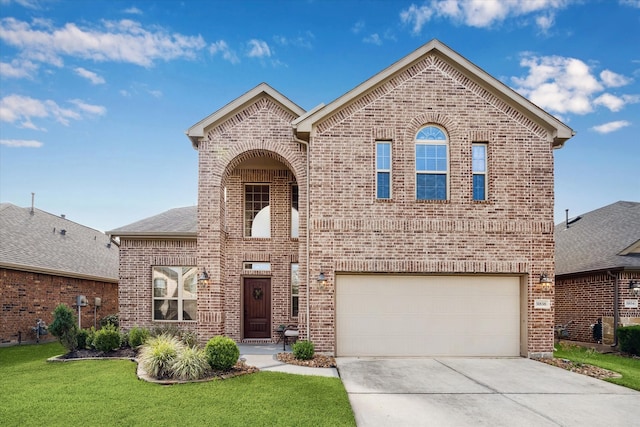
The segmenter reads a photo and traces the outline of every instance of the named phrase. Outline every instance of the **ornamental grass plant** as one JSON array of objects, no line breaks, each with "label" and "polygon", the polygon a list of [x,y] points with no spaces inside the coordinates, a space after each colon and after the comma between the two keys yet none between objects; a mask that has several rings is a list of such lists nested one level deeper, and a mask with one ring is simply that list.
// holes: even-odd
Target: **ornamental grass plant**
[{"label": "ornamental grass plant", "polygon": [[138,361],[146,372],[150,375],[156,378],[173,378],[173,365],[178,356],[178,354],[184,350],[184,345],[177,337],[170,335],[162,334],[148,339],[145,345],[142,346],[138,356]]}]

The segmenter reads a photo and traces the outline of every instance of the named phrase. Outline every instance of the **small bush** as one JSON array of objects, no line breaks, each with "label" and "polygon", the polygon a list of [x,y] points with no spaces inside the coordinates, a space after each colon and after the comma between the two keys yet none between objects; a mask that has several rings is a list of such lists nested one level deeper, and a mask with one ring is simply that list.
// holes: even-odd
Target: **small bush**
[{"label": "small bush", "polygon": [[240,353],[237,344],[230,338],[223,336],[216,336],[208,341],[205,347],[206,356],[209,364],[213,369],[225,371],[229,370],[237,363]]},{"label": "small bush", "polygon": [[110,324],[105,326],[96,332],[95,335],[93,344],[97,350],[105,352],[111,351],[119,348],[121,343],[121,337],[119,331],[112,325]]},{"label": "small bush", "polygon": [[139,361],[146,372],[156,378],[171,378],[173,373],[172,368],[173,364],[179,353],[183,350],[184,346],[176,337],[169,335],[159,335],[154,337],[149,338],[146,343],[142,346],[138,356]]},{"label": "small bush", "polygon": [[90,334],[89,330],[85,329],[81,329],[77,331],[77,345],[78,349],[85,349],[89,347],[88,339]]},{"label": "small bush", "polygon": [[74,351],[77,347],[77,322],[73,310],[64,304],[60,304],[55,309],[53,313],[54,319],[48,329],[51,334],[59,339],[60,343],[69,351]]},{"label": "small bush", "polygon": [[88,331],[88,335],[86,339],[86,348],[91,349],[95,349],[94,343],[96,331],[95,327],[92,326]]},{"label": "small bush", "polygon": [[116,312],[116,314],[111,314],[104,317],[100,320],[100,326],[103,327],[110,325],[114,326],[116,329],[119,328],[119,316]]},{"label": "small bush", "polygon": [[207,372],[209,368],[209,364],[204,350],[199,348],[186,346],[182,350],[178,352],[171,366],[171,370],[174,377],[183,380],[196,380],[202,378]]},{"label": "small bush", "polygon": [[301,360],[309,360],[313,358],[314,354],[314,344],[310,341],[303,340],[297,342],[293,344],[292,348],[293,352],[295,358]]},{"label": "small bush", "polygon": [[620,327],[617,329],[618,337],[621,351],[631,354],[640,356],[640,325],[632,325],[634,326]]},{"label": "small bush", "polygon": [[198,337],[196,333],[191,331],[183,331],[181,334],[180,338],[183,343],[187,346],[192,347],[194,347],[198,345]]},{"label": "small bush", "polygon": [[141,328],[136,326],[130,329],[128,333],[128,343],[130,347],[135,348],[145,343],[144,342],[148,339],[150,334],[149,330],[145,328]]}]

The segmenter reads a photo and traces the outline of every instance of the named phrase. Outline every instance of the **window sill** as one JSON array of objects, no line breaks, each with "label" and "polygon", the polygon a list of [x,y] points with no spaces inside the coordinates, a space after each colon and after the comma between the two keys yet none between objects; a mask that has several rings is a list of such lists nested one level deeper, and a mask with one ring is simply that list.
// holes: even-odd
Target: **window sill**
[{"label": "window sill", "polygon": [[451,202],[452,201],[448,199],[446,200],[428,200],[416,199],[416,203],[425,204],[450,204]]}]

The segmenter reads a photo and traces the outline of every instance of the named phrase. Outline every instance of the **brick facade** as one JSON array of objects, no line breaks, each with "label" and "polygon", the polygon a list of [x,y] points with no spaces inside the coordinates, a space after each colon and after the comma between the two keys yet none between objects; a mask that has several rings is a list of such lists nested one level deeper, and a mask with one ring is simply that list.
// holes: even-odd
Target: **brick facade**
[{"label": "brick facade", "polygon": [[[538,283],[541,272],[554,276],[553,169],[551,129],[475,81],[457,65],[436,52],[425,55],[315,123],[305,142],[294,128],[298,117],[274,90],[240,98],[232,111],[226,109],[189,135],[199,153],[199,181],[197,242],[172,247],[167,254],[171,261],[187,261],[209,272],[210,285],[198,288],[198,320],[185,326],[195,327],[203,341],[218,333],[242,340],[242,282],[248,277],[271,278],[271,331],[281,324],[298,323],[301,338],[311,339],[319,352],[335,353],[335,278],[337,273],[486,274],[519,276],[524,284],[521,307],[524,326],[522,354],[528,356],[550,355],[553,349],[554,291],[543,291]],[[150,324],[151,271],[161,241],[123,241],[120,251],[120,287],[121,315],[125,324]],[[447,201],[416,201],[415,132],[428,123],[440,127],[448,136],[449,170]],[[248,238],[244,236],[244,185],[257,183],[270,185],[271,238]],[[392,199],[375,199],[375,144],[378,139],[392,142]],[[477,141],[488,146],[488,200],[479,202],[472,198],[471,147]],[[291,315],[290,263],[299,263],[299,316]],[[297,184],[299,191],[299,238],[291,238],[291,184]],[[270,262],[270,272],[246,271],[243,262]],[[318,289],[315,279],[321,271],[328,279],[326,289]],[[535,299],[548,299],[551,309],[534,309]]]},{"label": "brick facade", "polygon": [[[610,276],[605,272],[556,278],[556,325],[568,325],[568,340],[584,342],[595,342],[591,326],[597,322],[598,318],[602,318],[603,328],[603,344],[614,344],[614,298],[615,278]],[[640,280],[640,273],[615,273],[618,277],[618,284],[619,300],[618,304],[619,316],[619,326],[626,326],[632,324],[640,324],[640,309],[625,308],[625,300],[638,300],[638,297],[632,294],[628,283],[633,280]]]},{"label": "brick facade", "polygon": [[[89,305],[81,308],[81,320],[83,328],[89,328],[99,323],[101,318],[107,315],[118,313],[118,284],[114,283],[89,280],[0,268],[0,306],[2,310],[2,322],[0,322],[0,344],[15,343],[22,341],[35,341],[35,335],[31,328],[35,326],[36,320],[41,318],[48,326],[53,320],[53,312],[56,306],[63,303],[74,309],[77,315],[76,296],[81,295],[86,295]],[[94,304],[96,297],[101,298],[101,306],[96,308]],[[51,339],[51,335],[47,335],[43,338]]]}]

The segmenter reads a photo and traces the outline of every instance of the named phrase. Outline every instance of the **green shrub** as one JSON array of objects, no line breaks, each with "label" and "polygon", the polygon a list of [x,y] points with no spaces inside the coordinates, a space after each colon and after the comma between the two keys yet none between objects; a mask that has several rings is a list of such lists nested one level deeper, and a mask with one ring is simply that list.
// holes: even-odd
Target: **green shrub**
[{"label": "green shrub", "polygon": [[128,343],[130,347],[135,348],[145,343],[144,342],[148,339],[150,334],[149,330],[145,328],[141,328],[136,326],[130,329],[128,333]]},{"label": "green shrub", "polygon": [[86,339],[86,348],[91,349],[95,349],[94,343],[96,331],[95,327],[92,326],[88,331],[88,335]]},{"label": "green shrub", "polygon": [[181,341],[187,346],[192,347],[194,347],[198,345],[198,338],[197,333],[190,331],[183,331],[180,336]]},{"label": "green shrub", "polygon": [[54,319],[48,329],[51,334],[59,339],[60,343],[69,351],[74,351],[77,347],[77,322],[73,310],[64,304],[60,304],[55,309],[53,313]]},{"label": "green shrub", "polygon": [[187,346],[178,352],[172,364],[171,368],[172,376],[182,380],[196,380],[202,378],[207,372],[209,368],[209,364],[204,350],[194,347]]},{"label": "green shrub", "polygon": [[119,348],[121,343],[121,337],[119,332],[113,324],[109,324],[98,330],[95,334],[93,344],[97,350],[105,352],[111,351]]},{"label": "green shrub", "polygon": [[80,349],[85,349],[89,347],[88,339],[90,334],[89,330],[85,329],[81,329],[77,331],[77,348]]},{"label": "green shrub", "polygon": [[293,352],[295,358],[301,360],[309,360],[313,358],[314,354],[314,344],[310,341],[303,340],[297,342],[293,344],[292,348]]},{"label": "green shrub", "polygon": [[173,373],[172,368],[174,362],[178,354],[184,347],[180,340],[174,336],[162,334],[154,337],[150,337],[142,347],[138,355],[138,359],[144,370],[150,375],[156,378],[171,378]]},{"label": "green shrub", "polygon": [[209,364],[213,369],[226,371],[231,369],[237,362],[240,354],[238,346],[232,339],[224,336],[216,336],[208,341],[205,347],[206,356]]},{"label": "green shrub", "polygon": [[640,356],[640,325],[631,325],[633,326],[619,327],[617,330],[620,347],[621,351],[631,354]]},{"label": "green shrub", "polygon": [[115,314],[111,314],[104,317],[100,320],[100,326],[103,327],[109,325],[113,325],[116,329],[119,328],[119,317],[117,313]]}]

